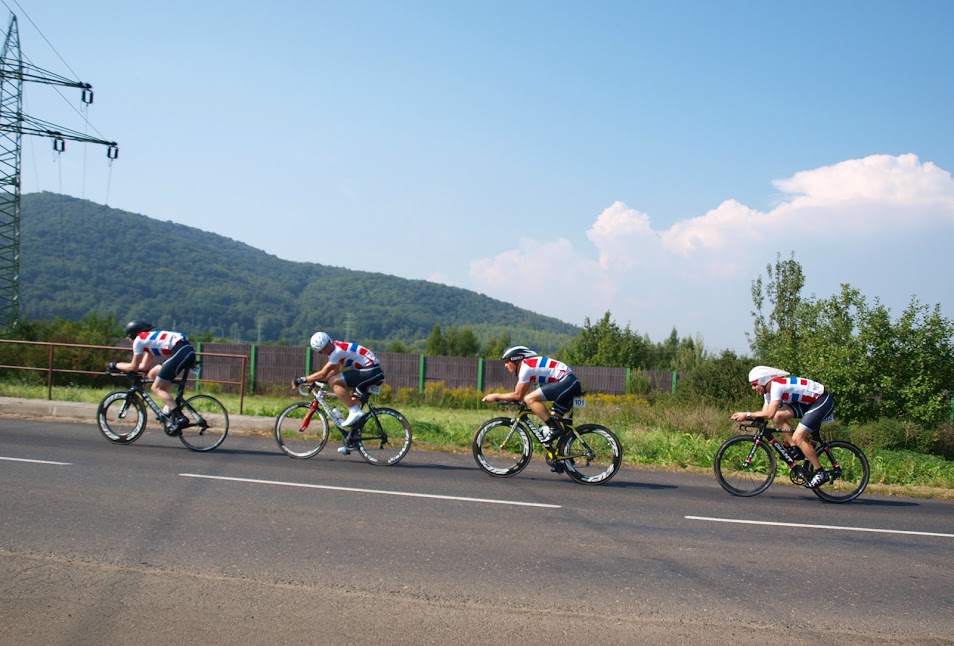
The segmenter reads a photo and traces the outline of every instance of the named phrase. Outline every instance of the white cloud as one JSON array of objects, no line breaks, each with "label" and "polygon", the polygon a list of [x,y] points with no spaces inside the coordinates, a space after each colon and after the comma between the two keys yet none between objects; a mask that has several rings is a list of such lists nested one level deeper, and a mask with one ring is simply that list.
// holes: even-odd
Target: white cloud
[{"label": "white cloud", "polygon": [[[780,254],[786,259],[792,251],[810,280],[804,296],[836,294],[841,283],[849,282],[869,298],[906,304],[913,294],[933,305],[932,294],[951,295],[932,255],[918,250],[954,244],[954,182],[949,172],[909,154],[898,156],[876,155],[800,172],[772,183],[784,194],[776,207],[765,213],[729,199],[703,215],[677,223],[664,231],[654,230],[649,216],[617,200],[598,215],[585,235],[594,248],[578,250],[567,240],[521,240],[518,247],[471,263],[470,278],[478,291],[578,324],[588,317],[594,321],[610,310],[615,320],[661,341],[675,325],[681,336],[703,335],[710,349],[730,348],[745,352],[744,334],[751,329],[751,283]],[[566,300],[555,296],[562,291],[573,296]]]}]

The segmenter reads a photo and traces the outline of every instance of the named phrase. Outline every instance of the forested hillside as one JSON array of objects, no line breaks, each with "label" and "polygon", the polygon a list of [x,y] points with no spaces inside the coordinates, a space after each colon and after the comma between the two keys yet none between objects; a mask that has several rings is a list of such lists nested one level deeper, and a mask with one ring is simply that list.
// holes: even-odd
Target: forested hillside
[{"label": "forested hillside", "polygon": [[561,347],[579,331],[575,326],[463,289],[423,281],[308,263],[287,261],[231,239],[168,221],[164,222],[67,196],[45,192],[23,195],[21,208],[20,313],[27,320],[78,319],[90,313],[119,319],[146,318],[159,325],[236,341],[304,343],[317,328],[339,337],[349,334],[355,340],[421,344],[434,327],[472,329],[481,340],[509,333],[515,341],[531,343],[545,351]]}]

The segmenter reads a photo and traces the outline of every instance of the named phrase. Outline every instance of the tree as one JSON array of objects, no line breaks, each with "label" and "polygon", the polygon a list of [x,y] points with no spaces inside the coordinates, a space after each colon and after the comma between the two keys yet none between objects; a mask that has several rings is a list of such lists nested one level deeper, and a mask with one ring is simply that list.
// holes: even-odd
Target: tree
[{"label": "tree", "polygon": [[[752,313],[754,318],[754,333],[746,336],[756,359],[764,363],[781,367],[794,373],[800,370],[800,358],[799,347],[801,339],[799,317],[803,304],[801,294],[805,281],[801,266],[795,259],[793,251],[790,260],[782,261],[778,253],[775,265],[766,265],[767,279],[757,278],[752,284],[752,296],[755,309]],[[765,300],[771,305],[771,311],[766,311]]]},{"label": "tree", "polygon": [[425,355],[434,356],[446,356],[447,345],[442,333],[440,325],[435,324],[430,334],[427,338],[425,346]]}]

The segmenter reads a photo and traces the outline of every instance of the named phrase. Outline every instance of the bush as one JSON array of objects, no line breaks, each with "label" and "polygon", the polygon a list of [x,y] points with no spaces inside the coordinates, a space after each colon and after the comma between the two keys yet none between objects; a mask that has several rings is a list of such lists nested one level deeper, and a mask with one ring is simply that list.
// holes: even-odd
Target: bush
[{"label": "bush", "polygon": [[941,430],[932,431],[923,429],[913,422],[902,420],[886,418],[882,418],[868,423],[852,425],[848,430],[850,441],[858,445],[875,451],[879,450],[910,451],[926,454],[937,454],[940,447]]}]

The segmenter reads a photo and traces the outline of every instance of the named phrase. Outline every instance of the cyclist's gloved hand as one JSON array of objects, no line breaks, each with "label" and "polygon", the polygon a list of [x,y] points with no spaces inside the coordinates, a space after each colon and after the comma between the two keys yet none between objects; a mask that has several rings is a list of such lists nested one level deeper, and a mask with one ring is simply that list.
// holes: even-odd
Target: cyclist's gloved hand
[{"label": "cyclist's gloved hand", "polygon": [[307,379],[304,377],[296,377],[293,381],[294,386],[296,387],[301,385],[307,383]]},{"label": "cyclist's gloved hand", "polygon": [[116,362],[109,362],[107,365],[107,371],[112,372],[118,371]]}]

